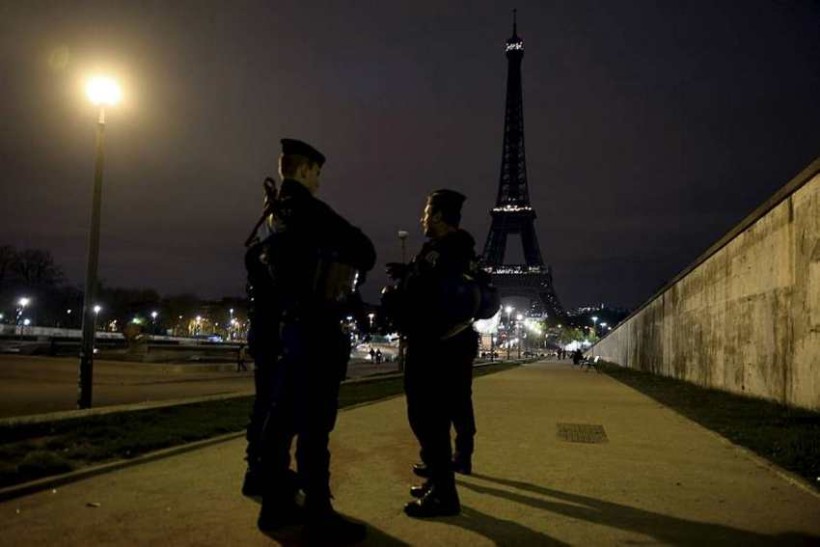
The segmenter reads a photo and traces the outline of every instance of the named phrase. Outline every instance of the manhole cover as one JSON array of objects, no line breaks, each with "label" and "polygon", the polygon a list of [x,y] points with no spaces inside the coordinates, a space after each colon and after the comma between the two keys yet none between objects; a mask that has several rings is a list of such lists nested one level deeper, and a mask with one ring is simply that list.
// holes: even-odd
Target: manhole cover
[{"label": "manhole cover", "polygon": [[557,432],[558,438],[569,442],[588,443],[604,443],[608,441],[603,425],[591,424],[557,423]]}]

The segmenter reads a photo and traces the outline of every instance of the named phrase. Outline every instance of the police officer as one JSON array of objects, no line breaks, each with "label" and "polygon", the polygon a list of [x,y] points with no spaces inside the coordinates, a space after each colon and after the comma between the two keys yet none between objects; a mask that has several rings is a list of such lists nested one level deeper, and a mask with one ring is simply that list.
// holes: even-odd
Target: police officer
[{"label": "police officer", "polygon": [[450,423],[463,410],[464,375],[471,374],[472,362],[478,350],[478,335],[472,328],[472,320],[478,305],[477,289],[464,280],[475,258],[473,236],[459,228],[462,204],[466,197],[455,191],[443,189],[434,192],[428,196],[421,223],[428,240],[404,272],[388,272],[393,276],[402,277],[403,302],[406,310],[405,327],[407,342],[405,385],[409,423],[421,447],[420,453],[429,478],[423,486],[411,488],[411,494],[418,499],[407,504],[404,509],[407,515],[420,518],[453,515],[460,513],[460,505],[455,485],[450,438]]},{"label": "police officer", "polygon": [[[329,485],[329,435],[335,424],[340,383],[344,379],[350,352],[349,337],[343,332],[340,320],[345,315],[356,273],[361,276],[375,264],[375,249],[367,237],[316,197],[324,156],[309,144],[294,139],[283,139],[279,170],[282,181],[270,221],[273,233],[264,256],[277,296],[278,332],[274,334],[277,355],[270,383],[269,409],[262,434],[261,465],[263,492],[258,527],[264,531],[273,531],[283,526],[303,521],[305,539],[343,543],[359,541],[365,537],[365,526],[347,520],[333,510]],[[296,455],[299,484],[305,491],[304,507],[297,505],[289,452],[294,436],[297,441]]]}]

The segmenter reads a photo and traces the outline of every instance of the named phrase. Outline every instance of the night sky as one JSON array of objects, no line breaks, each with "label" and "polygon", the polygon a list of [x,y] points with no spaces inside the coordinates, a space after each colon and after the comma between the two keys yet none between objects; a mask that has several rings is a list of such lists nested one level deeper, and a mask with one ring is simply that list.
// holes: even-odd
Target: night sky
[{"label": "night sky", "polygon": [[820,154],[820,3],[814,0],[672,1],[363,2],[257,1],[9,1],[0,4],[0,166],[0,244],[50,250],[71,281],[81,287],[85,269],[93,176],[96,111],[84,97],[84,78],[98,71],[115,75],[123,86],[124,102],[108,113],[99,274],[107,285],[156,288],[162,294],[193,292],[208,298],[244,294],[243,241],[260,211],[263,177],[275,174],[279,139],[287,135],[311,142],[328,156],[320,196],[374,239],[380,261],[365,288],[365,297],[373,302],[385,281],[383,263],[401,257],[397,229],[410,230],[409,252],[422,244],[418,221],[426,192],[446,186],[468,194],[463,222],[482,250],[498,188],[507,66],[503,44],[512,32],[511,9],[519,8],[518,34],[524,39],[523,84],[528,177],[542,254],[554,271],[554,287],[566,308],[601,302],[637,306]]}]

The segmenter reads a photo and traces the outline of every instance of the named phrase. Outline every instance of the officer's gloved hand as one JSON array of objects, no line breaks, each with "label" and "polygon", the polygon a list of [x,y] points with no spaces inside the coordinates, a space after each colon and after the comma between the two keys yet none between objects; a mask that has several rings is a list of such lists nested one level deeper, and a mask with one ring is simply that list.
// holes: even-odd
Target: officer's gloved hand
[{"label": "officer's gloved hand", "polygon": [[407,272],[408,268],[408,264],[392,262],[386,264],[386,272],[390,278],[394,280],[398,280],[404,277]]}]

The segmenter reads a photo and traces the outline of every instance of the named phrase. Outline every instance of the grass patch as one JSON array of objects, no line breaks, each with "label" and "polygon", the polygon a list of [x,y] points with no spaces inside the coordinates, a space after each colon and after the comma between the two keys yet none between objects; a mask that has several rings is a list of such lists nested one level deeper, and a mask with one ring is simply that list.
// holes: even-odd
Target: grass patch
[{"label": "grass patch", "polygon": [[[0,487],[5,487],[95,464],[130,458],[153,451],[240,431],[246,427],[253,399],[249,396],[222,400],[88,417],[45,423],[0,426]],[[399,378],[387,378],[370,381],[342,384],[340,392],[339,408],[383,399],[403,394],[403,380]],[[500,363],[475,369],[475,377],[512,368],[517,364]]]},{"label": "grass patch", "polygon": [[748,449],[781,467],[801,476],[820,491],[820,413],[786,406],[778,403],[699,386],[685,381],[612,365],[604,365],[603,371],[615,379],[639,391],[705,427],[718,433],[732,442]]}]

